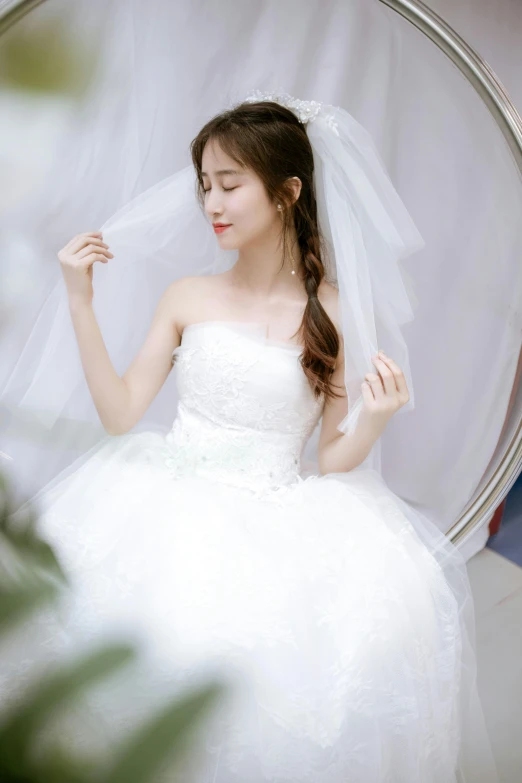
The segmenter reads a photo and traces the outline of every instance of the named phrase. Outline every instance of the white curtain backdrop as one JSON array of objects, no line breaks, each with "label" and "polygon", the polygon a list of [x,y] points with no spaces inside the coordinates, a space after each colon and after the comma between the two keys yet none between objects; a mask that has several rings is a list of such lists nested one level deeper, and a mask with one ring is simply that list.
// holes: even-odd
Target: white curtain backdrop
[{"label": "white curtain backdrop", "polygon": [[[180,0],[49,0],[19,24],[33,26],[54,15],[67,18],[73,39],[97,52],[97,77],[82,105],[62,110],[52,161],[38,187],[3,211],[1,245],[3,295],[10,305],[8,326],[0,332],[0,386],[10,372],[47,291],[60,273],[55,253],[76,233],[96,230],[120,206],[143,190],[189,163],[188,143],[207,119],[245,96],[252,88],[284,90],[299,98],[319,100],[343,106],[371,132],[394,183],[425,240],[426,248],[403,264],[414,282],[417,301],[416,318],[406,329],[415,386],[416,410],[391,421],[383,437],[383,474],[390,487],[447,531],[469,502],[493,456],[505,418],[520,349],[522,272],[522,185],[507,146],[484,105],[461,74],[427,38],[377,0],[202,0],[190,4]],[[21,493],[32,493],[76,456],[79,446],[51,432],[35,444],[10,430],[4,421],[0,444],[7,469],[13,473]],[[171,398],[174,418],[176,399],[171,377],[154,402]],[[35,102],[32,116],[35,130],[43,116],[41,103]],[[494,6],[517,15],[515,4],[503,0]],[[479,49],[491,30],[485,27],[472,43]],[[438,0],[441,14],[458,3]],[[479,2],[460,2],[472,16]],[[0,97],[4,106],[14,98],[4,92]],[[25,142],[18,139],[18,153],[23,157]],[[503,42],[499,39],[490,53],[500,52]],[[136,429],[148,429],[146,415]]]}]

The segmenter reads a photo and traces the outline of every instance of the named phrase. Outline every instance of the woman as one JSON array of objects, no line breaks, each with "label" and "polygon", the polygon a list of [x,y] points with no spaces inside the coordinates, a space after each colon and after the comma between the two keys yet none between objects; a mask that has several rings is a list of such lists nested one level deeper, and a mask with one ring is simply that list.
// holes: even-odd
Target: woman
[{"label": "woman", "polygon": [[[93,264],[111,264],[114,257],[102,231],[76,235],[59,253],[71,317],[88,390],[108,438],[40,493],[40,528],[69,572],[73,588],[64,622],[71,640],[107,629],[134,634],[150,664],[156,694],[166,687],[183,689],[214,670],[227,674],[234,686],[232,699],[209,723],[196,759],[179,777],[186,783],[272,781],[437,783],[468,780],[466,765],[483,730],[463,607],[470,594],[464,562],[440,531],[395,496],[367,461],[390,418],[411,400],[403,368],[380,351],[371,357],[375,371],[366,372],[354,410],[349,410],[357,368],[355,341],[346,325],[354,315],[338,292],[348,291],[345,259],[336,257],[337,285],[327,280],[326,246],[319,223],[316,151],[294,105],[271,100],[249,100],[209,121],[192,142],[191,151],[202,206],[222,251],[237,250],[236,264],[220,274],[182,275],[164,290],[143,345],[121,378],[112,364],[93,307]],[[163,386],[173,366],[180,399],[167,438],[156,432],[131,433]],[[126,706],[124,692],[95,704],[106,731],[117,730],[150,706],[153,695]],[[320,424],[317,471],[303,480],[300,458],[316,425]],[[337,227],[328,201],[334,247]],[[494,780],[492,767],[483,767],[484,780]]]}]

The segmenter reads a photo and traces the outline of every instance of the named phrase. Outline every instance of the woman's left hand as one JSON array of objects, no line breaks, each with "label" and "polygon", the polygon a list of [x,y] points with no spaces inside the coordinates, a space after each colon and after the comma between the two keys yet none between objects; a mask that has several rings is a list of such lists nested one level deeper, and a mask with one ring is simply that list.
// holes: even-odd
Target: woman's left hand
[{"label": "woman's left hand", "polygon": [[380,351],[378,355],[371,359],[379,374],[367,373],[362,386],[362,392],[364,405],[361,413],[375,429],[376,434],[380,435],[390,418],[409,401],[409,394],[404,374],[395,362]]}]

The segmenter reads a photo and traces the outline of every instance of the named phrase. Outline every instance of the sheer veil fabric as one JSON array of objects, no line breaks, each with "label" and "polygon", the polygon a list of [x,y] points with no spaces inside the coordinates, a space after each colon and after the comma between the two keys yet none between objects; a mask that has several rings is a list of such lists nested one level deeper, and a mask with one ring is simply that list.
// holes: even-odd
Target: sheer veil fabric
[{"label": "sheer veil fabric", "polygon": [[[372,370],[371,358],[383,344],[405,373],[411,398],[398,414],[414,408],[414,392],[406,345],[400,326],[414,318],[408,288],[409,282],[399,262],[424,246],[424,242],[387,174],[368,132],[341,107],[253,90],[245,100],[275,100],[292,109],[306,126],[314,155],[316,191],[320,226],[328,251],[326,260],[327,278],[338,287],[345,351],[345,382],[348,395],[348,415],[338,427],[343,433],[354,428],[362,401],[360,387],[366,373]],[[115,257],[96,284],[95,308],[110,354],[125,363],[149,325],[150,311],[163,287],[176,277],[221,271],[233,265],[238,253],[221,251],[216,245],[212,230],[196,202],[195,173],[191,165],[157,183],[116,212],[100,228]],[[61,418],[67,425],[96,419],[81,368],[71,327],[64,284],[60,279],[48,297],[18,363],[4,387],[0,400],[16,416],[34,418],[46,428],[53,428]],[[380,469],[378,442],[365,464]],[[58,388],[55,382],[57,367],[66,368]],[[160,426],[166,421],[163,416],[151,421]],[[143,289],[152,293],[143,303]],[[135,302],[141,303],[138,312],[130,306]]]}]

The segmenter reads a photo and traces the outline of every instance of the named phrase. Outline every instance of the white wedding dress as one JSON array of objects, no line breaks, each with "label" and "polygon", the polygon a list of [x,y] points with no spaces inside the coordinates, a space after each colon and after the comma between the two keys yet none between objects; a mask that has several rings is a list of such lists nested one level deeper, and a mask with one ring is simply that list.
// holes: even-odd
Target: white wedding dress
[{"label": "white wedding dress", "polygon": [[[461,737],[462,610],[440,564],[377,471],[366,469],[327,475],[300,476],[302,450],[322,415],[322,400],[315,400],[299,362],[300,347],[266,338],[262,325],[207,320],[187,327],[173,358],[180,403],[170,433],[146,432],[109,437],[45,488],[39,497],[41,534],[51,543],[70,578],[72,589],[61,612],[62,631],[48,623],[47,649],[70,651],[78,639],[99,638],[100,632],[136,640],[152,677],[140,697],[114,684],[90,702],[104,739],[116,737],[167,695],[179,693],[222,673],[231,697],[212,713],[200,735],[197,755],[175,779],[187,783],[284,783],[451,783],[460,779],[455,773]],[[449,573],[465,580],[465,565],[454,547],[434,528],[425,537],[446,542]]]}]

